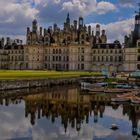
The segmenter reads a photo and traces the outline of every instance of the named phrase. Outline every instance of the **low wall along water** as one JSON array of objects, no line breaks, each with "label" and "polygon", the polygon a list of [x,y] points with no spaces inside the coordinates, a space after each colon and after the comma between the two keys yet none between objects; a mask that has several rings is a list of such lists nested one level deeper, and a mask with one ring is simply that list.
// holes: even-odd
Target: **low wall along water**
[{"label": "low wall along water", "polygon": [[32,79],[26,80],[28,79],[24,80],[23,79],[21,80],[0,80],[0,90],[5,90],[16,89],[27,88],[40,87],[44,87],[56,85],[72,84],[76,84],[79,83],[79,78],[49,78],[47,79]]}]

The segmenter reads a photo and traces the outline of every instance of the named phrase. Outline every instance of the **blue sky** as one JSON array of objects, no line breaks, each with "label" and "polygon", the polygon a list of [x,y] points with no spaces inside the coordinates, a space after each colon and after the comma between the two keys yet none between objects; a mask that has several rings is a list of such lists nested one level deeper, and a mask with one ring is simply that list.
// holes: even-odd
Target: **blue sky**
[{"label": "blue sky", "polygon": [[40,26],[47,27],[53,24],[53,23],[57,23],[58,25],[62,26],[66,16],[68,12],[70,13],[71,21],[71,23],[73,19],[78,19],[79,16],[83,16],[85,24],[91,24],[93,31],[97,23],[101,24],[101,27],[105,29],[108,36],[108,41],[111,42],[117,39],[123,42],[123,36],[130,33],[132,29],[133,31],[134,25],[134,17],[135,13],[134,13],[138,8],[137,4],[140,0],[0,0],[0,36],[10,36],[13,38],[20,38],[24,40],[25,42],[26,27],[31,25],[32,20],[36,18],[38,21]]}]

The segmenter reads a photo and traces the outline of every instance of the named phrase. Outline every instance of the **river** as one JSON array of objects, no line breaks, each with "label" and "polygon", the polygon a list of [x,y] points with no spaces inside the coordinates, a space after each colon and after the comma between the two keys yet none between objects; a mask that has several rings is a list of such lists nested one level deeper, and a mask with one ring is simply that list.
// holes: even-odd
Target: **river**
[{"label": "river", "polygon": [[[28,89],[5,91],[1,92],[0,97],[0,140],[135,140],[140,139],[140,121],[139,123],[140,115],[140,106],[131,104],[115,104],[110,102],[110,95],[102,93],[99,93],[90,95],[85,92],[81,91],[79,87],[75,86],[58,86],[60,87],[44,88],[40,88]],[[110,129],[112,124],[116,124],[120,129],[114,130]]]}]

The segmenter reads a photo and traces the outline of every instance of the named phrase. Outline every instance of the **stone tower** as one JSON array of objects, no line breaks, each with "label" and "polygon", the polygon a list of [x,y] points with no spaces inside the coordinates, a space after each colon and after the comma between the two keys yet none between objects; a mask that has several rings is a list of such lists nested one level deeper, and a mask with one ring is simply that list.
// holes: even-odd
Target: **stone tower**
[{"label": "stone tower", "polygon": [[32,31],[33,33],[37,33],[37,29],[38,27],[36,18],[34,21],[33,19],[32,26]]},{"label": "stone tower", "polygon": [[102,30],[101,39],[101,43],[103,43],[103,44],[107,43],[107,37],[105,31],[106,30]]},{"label": "stone tower", "polygon": [[136,46],[136,42],[139,38],[140,39],[140,2],[139,5],[139,9],[137,12],[136,10],[135,22],[135,26],[133,34],[133,42]]}]

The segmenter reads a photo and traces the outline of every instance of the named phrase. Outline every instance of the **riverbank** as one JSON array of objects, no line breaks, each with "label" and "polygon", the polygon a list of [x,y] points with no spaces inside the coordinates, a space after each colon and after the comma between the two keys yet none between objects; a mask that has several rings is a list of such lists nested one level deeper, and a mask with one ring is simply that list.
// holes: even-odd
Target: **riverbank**
[{"label": "riverbank", "polygon": [[54,78],[38,79],[23,79],[9,80],[11,79],[7,80],[0,80],[0,90],[5,90],[18,89],[27,88],[42,87],[50,87],[56,85],[62,85],[75,84],[79,84],[79,82],[80,78],[78,77],[72,77],[74,78],[70,77],[71,78],[66,77],[68,78]]}]

